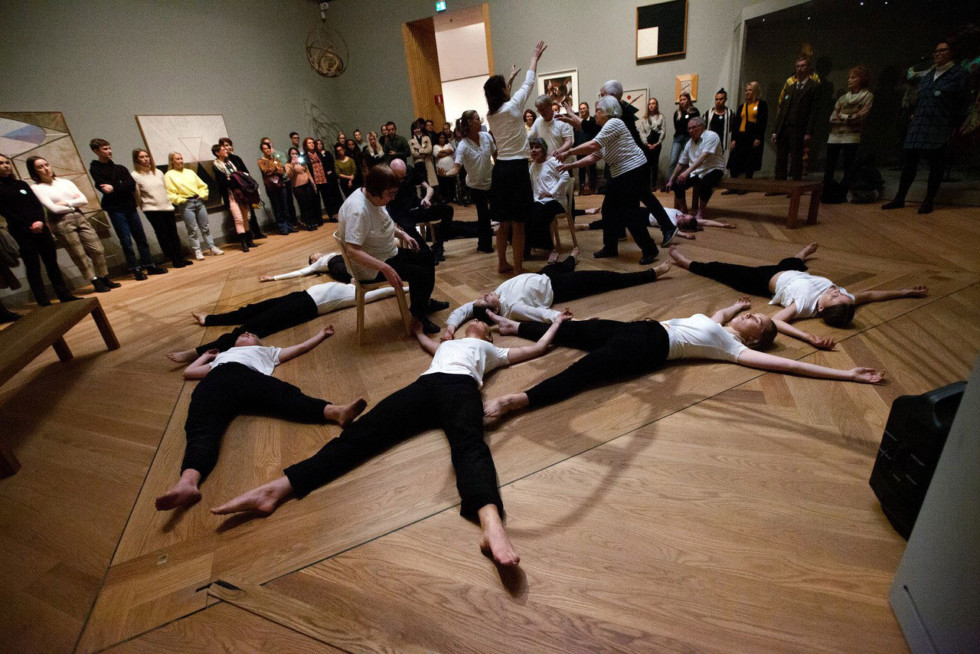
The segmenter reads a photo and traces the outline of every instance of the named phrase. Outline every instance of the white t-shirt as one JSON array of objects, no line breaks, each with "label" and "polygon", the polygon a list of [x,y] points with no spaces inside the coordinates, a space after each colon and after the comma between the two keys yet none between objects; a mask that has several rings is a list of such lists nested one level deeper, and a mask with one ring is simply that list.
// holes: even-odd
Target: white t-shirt
[{"label": "white t-shirt", "polygon": [[[309,287],[306,291],[317,305],[318,315],[323,315],[330,312],[355,305],[355,287],[351,284],[344,284],[337,282],[327,282]],[[393,296],[395,292],[394,288],[389,286],[365,292],[365,302],[371,302]]]},{"label": "white t-shirt", "polygon": [[704,314],[696,314],[688,318],[669,320],[661,323],[667,328],[669,340],[669,349],[668,360],[695,358],[729,361],[737,361],[739,354],[748,348],[722,326]]},{"label": "white t-shirt", "polygon": [[709,153],[702,163],[695,169],[691,171],[691,175],[703,175],[713,170],[724,170],[725,165],[723,148],[721,146],[720,137],[714,132],[707,130],[702,133],[698,144],[692,138],[686,144],[679,160],[680,164],[687,165],[696,160],[705,152]]},{"label": "white t-shirt", "polygon": [[[395,238],[395,226],[386,209],[375,205],[366,196],[362,187],[353,192],[343,204],[338,215],[338,235],[344,242],[361,246],[364,251],[382,262],[395,256],[398,250]],[[351,264],[354,269],[349,272],[359,280],[371,280],[376,278],[379,271],[352,261]]]},{"label": "white t-shirt", "polygon": [[479,140],[479,145],[474,144],[469,138],[462,139],[457,147],[455,155],[455,163],[462,165],[466,170],[466,186],[473,189],[486,191],[490,189],[493,165],[493,155],[495,148],[493,138],[487,133],[482,131],[478,134]]},{"label": "white t-shirt", "polygon": [[[553,322],[561,312],[549,309],[554,300],[554,295],[550,279],[545,275],[534,273],[525,273],[507,280],[494,290],[499,297],[501,315],[516,320],[524,320],[538,322]],[[447,319],[447,327],[456,328],[473,317],[473,302],[469,302],[455,309]]]},{"label": "white t-shirt", "polygon": [[323,256],[318,259],[312,264],[308,266],[292,272],[273,276],[274,280],[279,281],[317,274],[324,274],[329,273],[329,263],[334,257],[341,256],[340,253],[332,253]]},{"label": "white t-shirt", "polygon": [[[88,201],[75,184],[68,179],[56,178],[49,184],[34,184],[30,186],[38,199],[50,214],[61,215],[70,213],[75,209],[86,205]],[[63,203],[70,205],[63,207]]]},{"label": "white t-shirt", "polygon": [[437,373],[468,375],[477,381],[482,388],[484,375],[497,368],[508,365],[508,354],[509,350],[498,347],[487,341],[476,338],[467,337],[462,339],[445,341],[437,349],[429,369],[422,375]]},{"label": "white t-shirt", "polygon": [[535,80],[535,72],[528,69],[524,82],[508,101],[503,104],[496,113],[486,116],[487,123],[496,143],[498,160],[513,160],[530,158],[527,137],[527,133],[523,119],[523,109]]},{"label": "white t-shirt", "polygon": [[[795,307],[797,311],[796,318],[809,318],[817,315],[817,303],[821,295],[835,284],[827,278],[812,275],[806,272],[798,271],[784,271],[777,278],[774,295],[769,304],[773,305],[788,306],[795,301]],[[837,287],[840,292],[853,300],[854,296],[841,287]]]},{"label": "white t-shirt", "polygon": [[233,347],[217,355],[210,365],[212,369],[220,365],[233,362],[242,364],[251,369],[270,376],[279,362],[279,356],[282,348],[267,346],[244,346],[242,347]]},{"label": "white t-shirt", "polygon": [[574,131],[571,125],[554,119],[545,122],[542,116],[538,116],[535,120],[527,136],[540,138],[547,144],[549,157],[561,146],[565,143],[566,138],[571,139],[574,135]]},{"label": "white t-shirt", "polygon": [[[676,227],[678,224],[677,220],[679,215],[683,213],[679,210],[665,207],[664,209],[671,223]],[[656,219],[651,212],[648,217],[649,219],[649,224],[652,226],[658,226]]]},{"label": "white t-shirt", "polygon": [[567,185],[570,179],[568,172],[558,170],[559,162],[555,159],[549,157],[542,163],[531,162],[529,169],[535,202],[544,203],[554,200],[560,203],[563,209],[567,210]]},{"label": "white t-shirt", "polygon": [[647,160],[623,121],[618,118],[609,118],[594,139],[601,147],[601,153],[602,157],[610,167],[611,176],[616,177],[646,164]]}]

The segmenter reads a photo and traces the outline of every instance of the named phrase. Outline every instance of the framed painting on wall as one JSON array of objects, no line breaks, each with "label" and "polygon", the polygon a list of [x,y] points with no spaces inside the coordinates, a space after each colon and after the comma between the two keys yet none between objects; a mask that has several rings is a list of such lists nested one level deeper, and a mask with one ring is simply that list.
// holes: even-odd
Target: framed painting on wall
[{"label": "framed painting on wall", "polygon": [[575,108],[578,88],[577,79],[577,70],[570,70],[541,74],[538,77],[538,95],[547,94],[560,104],[568,102]]},{"label": "framed painting on wall", "polygon": [[645,114],[646,106],[648,99],[648,89],[636,89],[634,90],[627,90],[623,92],[622,100],[637,109],[641,116]]},{"label": "framed painting on wall", "polygon": [[677,75],[675,85],[675,103],[679,102],[680,93],[685,92],[689,93],[692,103],[697,101],[698,85],[698,74]]},{"label": "framed painting on wall", "polygon": [[162,170],[166,170],[169,154],[176,151],[183,155],[185,165],[194,169],[209,188],[209,197],[206,205],[210,208],[222,205],[223,201],[218,192],[214,180],[212,145],[217,143],[220,138],[229,136],[222,114],[209,115],[139,115],[135,116],[143,140],[154,161]]},{"label": "framed painting on wall", "polygon": [[667,0],[636,8],[636,63],[648,62],[660,58],[685,55],[686,51],[687,9],[687,0]]}]

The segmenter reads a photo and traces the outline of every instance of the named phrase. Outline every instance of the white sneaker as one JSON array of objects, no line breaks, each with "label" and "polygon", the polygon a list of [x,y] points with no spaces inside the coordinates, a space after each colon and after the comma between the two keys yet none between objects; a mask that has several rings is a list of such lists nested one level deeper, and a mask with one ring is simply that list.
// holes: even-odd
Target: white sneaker
[{"label": "white sneaker", "polygon": [[224,253],[225,252],[216,246],[210,249],[211,253],[216,256],[223,255]]},{"label": "white sneaker", "polygon": [[200,249],[196,249],[198,250],[194,250],[194,255],[196,260],[204,260],[204,255]]}]

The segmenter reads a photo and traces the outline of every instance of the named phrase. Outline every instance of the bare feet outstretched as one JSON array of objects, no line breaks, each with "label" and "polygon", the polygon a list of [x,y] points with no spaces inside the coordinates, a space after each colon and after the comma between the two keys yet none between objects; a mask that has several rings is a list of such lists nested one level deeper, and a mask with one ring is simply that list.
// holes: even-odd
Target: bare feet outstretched
[{"label": "bare feet outstretched", "polygon": [[557,262],[559,255],[558,250],[552,250],[549,254],[547,261],[548,264],[553,264]]},{"label": "bare feet outstretched", "polygon": [[483,533],[480,544],[480,548],[483,553],[493,559],[499,566],[517,566],[520,562],[520,557],[513,545],[510,541],[495,505],[489,504],[480,509],[479,516]]},{"label": "bare feet outstretched", "polygon": [[221,515],[245,512],[255,512],[267,515],[271,514],[286,497],[292,493],[291,485],[285,476],[246,492],[219,506],[210,508],[213,514]]},{"label": "bare feet outstretched", "polygon": [[192,316],[199,325],[200,326],[205,326],[205,321],[208,314],[204,312],[196,311],[192,311],[191,314]]},{"label": "bare feet outstretched", "polygon": [[176,351],[168,353],[166,356],[169,360],[175,363],[189,363],[194,361],[198,357],[196,350],[187,350],[183,351]]},{"label": "bare feet outstretched", "polygon": [[524,393],[519,393],[499,397],[484,403],[484,417],[490,420],[497,420],[508,413],[524,407],[528,406],[528,396]]},{"label": "bare feet outstretched", "polygon": [[667,261],[653,268],[653,270],[656,274],[656,277],[658,280],[664,275],[671,269],[672,265],[670,261]]},{"label": "bare feet outstretched", "polygon": [[509,273],[514,270],[513,266],[506,262],[498,264],[498,273],[503,274]]},{"label": "bare feet outstretched", "polygon": [[691,262],[691,260],[685,256],[675,247],[671,247],[668,251],[669,255],[678,266],[686,270],[688,269]]},{"label": "bare feet outstretched", "polygon": [[804,260],[813,255],[817,251],[818,247],[818,243],[813,242],[805,246],[798,254],[797,252],[796,258]]},{"label": "bare feet outstretched", "polygon": [[367,405],[365,398],[358,398],[357,400],[347,405],[341,405],[329,404],[324,407],[324,417],[328,420],[336,421],[341,427],[346,427],[359,415],[363,412]]},{"label": "bare feet outstretched", "polygon": [[195,504],[202,498],[198,485],[200,481],[200,473],[192,469],[187,469],[182,472],[180,479],[173,487],[164,494],[155,499],[155,508],[159,511],[167,511],[179,508],[186,508]]},{"label": "bare feet outstretched", "polygon": [[578,256],[579,256],[580,250],[576,245],[571,251],[569,254],[569,258],[572,258],[577,260]]}]

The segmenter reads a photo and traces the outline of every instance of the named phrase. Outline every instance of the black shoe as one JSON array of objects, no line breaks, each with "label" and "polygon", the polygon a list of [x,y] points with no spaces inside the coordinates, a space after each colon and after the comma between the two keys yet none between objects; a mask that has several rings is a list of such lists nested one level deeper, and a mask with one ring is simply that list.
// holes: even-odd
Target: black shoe
[{"label": "black shoe", "polygon": [[450,302],[441,301],[434,299],[430,298],[429,302],[426,308],[426,313],[432,313],[444,310],[450,307]]},{"label": "black shoe", "polygon": [[0,313],[0,323],[7,323],[17,321],[21,316],[4,308]]},{"label": "black shoe", "polygon": [[593,253],[594,258],[603,258],[618,257],[618,251],[607,249],[605,247]]},{"label": "black shoe", "polygon": [[589,223],[589,230],[601,230],[603,225],[601,219],[597,220],[596,220]]},{"label": "black shoe", "polygon": [[71,294],[68,294],[63,296],[59,296],[59,301],[63,303],[68,302],[78,301],[82,299],[82,298],[75,296]]},{"label": "black shoe", "polygon": [[662,240],[661,247],[667,247],[671,242],[674,238],[678,231],[678,229],[676,226],[672,226],[669,230],[664,230]]},{"label": "black shoe", "polygon": [[494,251],[493,247],[489,245],[478,245],[477,250],[477,252],[486,253],[493,253]]},{"label": "black shoe", "polygon": [[147,275],[140,269],[133,270],[134,279],[137,281],[143,281],[148,279]]},{"label": "black shoe", "polygon": [[930,214],[933,210],[933,205],[931,201],[924,201],[918,210],[917,213],[921,215]]},{"label": "black shoe", "polygon": [[639,264],[645,266],[652,264],[657,258],[659,253],[658,251],[652,251],[654,252],[647,253],[639,260]]},{"label": "black shoe", "polygon": [[171,268],[177,269],[182,268],[186,266],[188,262],[179,260],[172,260],[171,263]]},{"label": "black shoe", "polygon": [[41,297],[43,298],[36,298],[36,302],[39,307],[42,307],[51,306],[51,304],[50,300],[46,297]]},{"label": "black shoe", "polygon": [[151,275],[156,275],[167,274],[169,271],[164,267],[155,264],[144,268],[146,274]]},{"label": "black shoe", "polygon": [[416,316],[416,318],[422,326],[423,332],[426,334],[435,334],[440,332],[441,328],[430,320],[428,317],[422,316]]},{"label": "black shoe", "polygon": [[903,200],[892,199],[894,200],[880,206],[882,210],[886,210],[899,209],[904,208],[905,204]]},{"label": "black shoe", "polygon": [[262,232],[253,232],[252,237],[254,239],[261,239],[268,238],[266,234]]},{"label": "black shoe", "polygon": [[436,246],[432,248],[433,255],[436,262],[445,261],[446,259],[444,249],[440,244],[440,246]]},{"label": "black shoe", "polygon": [[96,277],[92,280],[92,284],[96,293],[105,293],[111,290],[105,279]]},{"label": "black shoe", "polygon": [[104,277],[100,278],[101,280],[108,289],[120,288],[122,285],[113,281],[107,276]]},{"label": "black shoe", "polygon": [[739,192],[735,189],[727,189],[720,194],[723,195],[735,195]]}]

